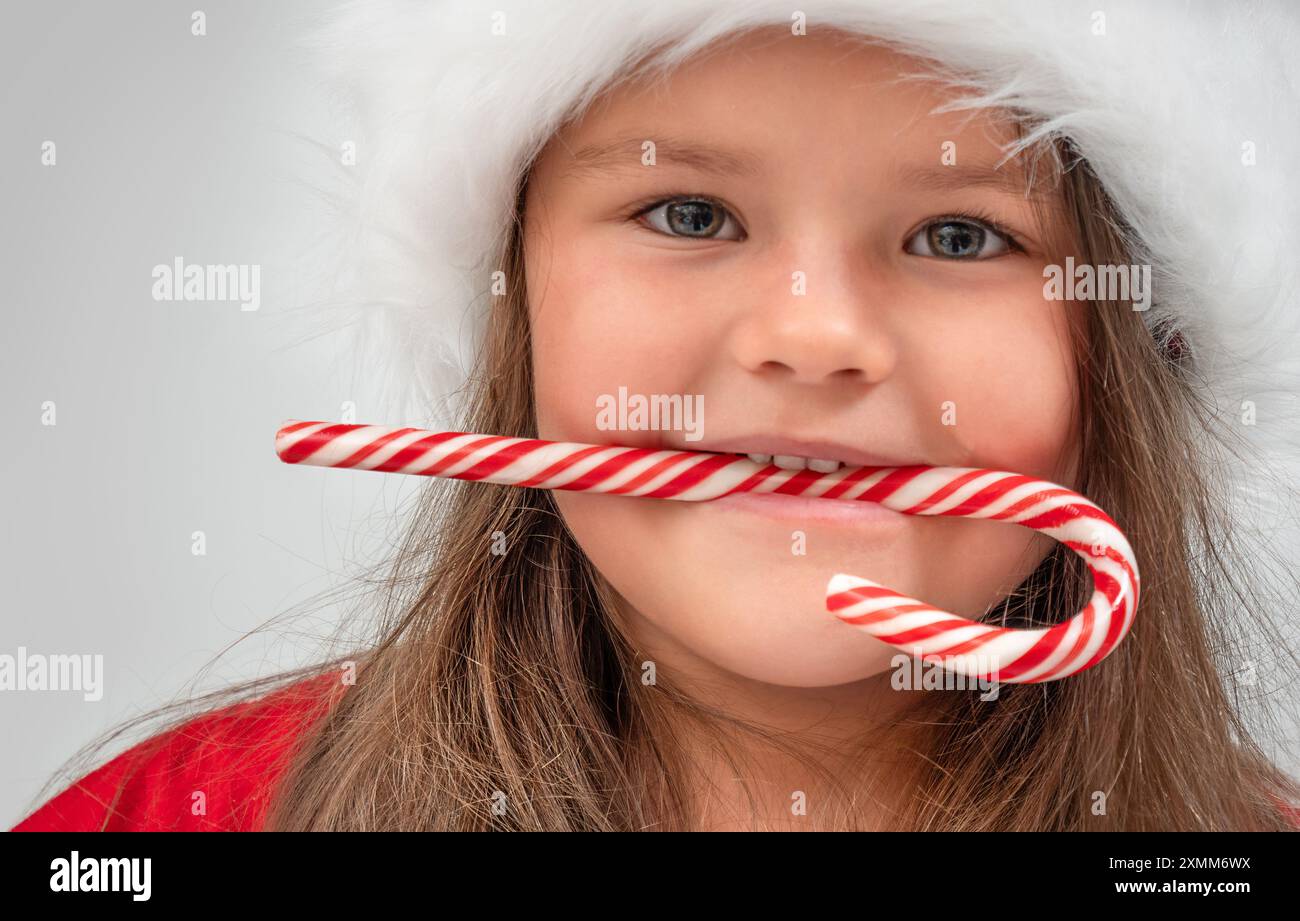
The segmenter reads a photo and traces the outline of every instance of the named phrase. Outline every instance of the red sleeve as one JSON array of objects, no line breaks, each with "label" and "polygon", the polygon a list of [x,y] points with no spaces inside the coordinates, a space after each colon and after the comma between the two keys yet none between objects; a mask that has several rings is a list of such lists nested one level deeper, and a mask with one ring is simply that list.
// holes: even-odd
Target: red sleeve
[{"label": "red sleeve", "polygon": [[77,781],[15,826],[14,831],[243,831],[260,829],[274,787],[303,731],[333,703],[344,686],[335,671],[277,690],[268,695],[208,713],[140,743]]},{"label": "red sleeve", "polygon": [[1300,805],[1292,804],[1275,797],[1275,800],[1283,816],[1296,830],[1300,830]]}]

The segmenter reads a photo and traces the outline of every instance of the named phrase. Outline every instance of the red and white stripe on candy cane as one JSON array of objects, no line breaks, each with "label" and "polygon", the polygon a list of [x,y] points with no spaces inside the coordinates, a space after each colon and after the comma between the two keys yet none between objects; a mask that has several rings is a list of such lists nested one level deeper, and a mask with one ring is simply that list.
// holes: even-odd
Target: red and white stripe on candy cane
[{"label": "red and white stripe on candy cane", "polygon": [[1091,501],[1057,484],[1013,473],[988,469],[920,466],[894,467],[844,467],[828,473],[763,465],[739,455],[561,442],[501,436],[313,421],[289,421],[276,433],[276,453],[286,463],[452,478],[506,485],[687,501],[706,501],[741,491],[876,502],[903,514],[985,519],[1016,524],[1052,537],[1083,557],[1093,575],[1094,591],[1086,607],[1064,623],[1037,629],[999,627],[951,614],[862,578],[842,572],[830,577],[825,607],[843,621],[904,652],[977,680],[1027,684],[1061,679],[1096,665],[1118,646],[1131,627],[1139,600],[1140,578],[1132,548],[1114,521]]}]

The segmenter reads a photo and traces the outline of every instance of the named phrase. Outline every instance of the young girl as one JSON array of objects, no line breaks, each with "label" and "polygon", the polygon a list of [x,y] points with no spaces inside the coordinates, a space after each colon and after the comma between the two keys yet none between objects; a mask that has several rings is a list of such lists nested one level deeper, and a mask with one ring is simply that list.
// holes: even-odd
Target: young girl
[{"label": "young girl", "polygon": [[[1063,680],[980,691],[910,688],[892,649],[828,616],[822,601],[830,572],[856,572],[957,614],[1014,626],[1055,624],[1082,608],[1092,582],[1075,554],[1039,534],[989,521],[909,517],[870,504],[769,497],[686,504],[431,479],[376,606],[375,640],[322,666],[235,689],[246,699],[182,720],[96,770],[40,808],[18,828],[1252,830],[1289,828],[1298,792],[1271,746],[1295,661],[1278,628],[1295,596],[1290,433],[1300,299],[1287,248],[1297,232],[1297,180],[1282,161],[1300,134],[1268,67],[1286,67],[1297,24],[1146,6],[1107,15],[1037,3],[1018,11],[846,1],[796,11],[766,2],[505,6],[495,2],[346,7],[320,43],[358,90],[364,124],[356,279],[370,308],[399,323],[401,354],[430,386],[462,327],[474,331],[474,366],[442,426],[469,432],[768,455],[781,465],[924,464],[1010,470],[1066,485],[1099,503],[1130,537],[1144,580],[1133,631],[1101,664]],[[679,428],[607,431],[597,406],[618,393],[678,395],[703,409],[698,441]]]}]

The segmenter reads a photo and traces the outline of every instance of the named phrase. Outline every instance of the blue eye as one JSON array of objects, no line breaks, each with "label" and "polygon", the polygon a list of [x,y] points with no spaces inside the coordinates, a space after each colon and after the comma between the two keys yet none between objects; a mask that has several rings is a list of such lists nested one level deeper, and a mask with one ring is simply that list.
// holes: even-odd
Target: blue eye
[{"label": "blue eye", "polygon": [[728,210],[718,202],[702,198],[686,198],[660,203],[637,215],[653,229],[665,235],[688,238],[741,240],[743,236],[738,224]]},{"label": "blue eye", "polygon": [[967,218],[951,217],[932,221],[921,228],[906,242],[905,251],[911,254],[953,260],[976,260],[1005,254],[1014,248],[1014,243],[1008,236],[982,221]]}]

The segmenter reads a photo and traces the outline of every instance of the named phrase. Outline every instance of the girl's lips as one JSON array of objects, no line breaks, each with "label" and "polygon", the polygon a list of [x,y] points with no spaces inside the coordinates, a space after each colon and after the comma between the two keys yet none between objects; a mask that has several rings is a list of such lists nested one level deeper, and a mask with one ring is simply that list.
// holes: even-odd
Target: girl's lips
[{"label": "girl's lips", "polygon": [[797,523],[806,522],[840,523],[859,526],[867,524],[897,525],[907,520],[908,516],[875,502],[795,496],[779,494],[746,492],[732,494],[700,504],[714,506],[721,509]]},{"label": "girl's lips", "polygon": [[669,449],[733,454],[744,456],[751,454],[779,455],[836,460],[848,466],[904,466],[928,463],[912,456],[909,460],[905,454],[890,455],[871,453],[835,441],[822,439],[801,439],[758,433],[751,435],[676,445],[662,445]]}]

